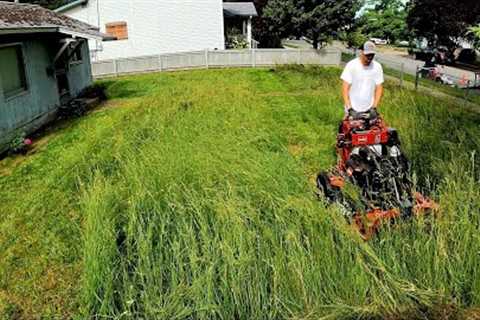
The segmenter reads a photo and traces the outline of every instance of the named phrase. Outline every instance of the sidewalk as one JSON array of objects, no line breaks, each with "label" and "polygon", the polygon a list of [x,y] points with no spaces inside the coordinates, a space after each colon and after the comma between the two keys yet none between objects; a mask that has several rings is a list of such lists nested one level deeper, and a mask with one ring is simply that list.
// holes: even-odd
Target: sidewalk
[{"label": "sidewalk", "polygon": [[[459,105],[464,106],[466,110],[480,114],[480,105],[467,101],[464,99],[456,97],[434,89],[427,87],[423,86],[420,84],[417,91],[437,98],[445,98],[454,101]],[[411,90],[415,90],[415,83],[407,80],[403,80],[403,88]],[[400,80],[393,76],[388,75],[384,74],[385,79],[390,80],[397,82]]]}]

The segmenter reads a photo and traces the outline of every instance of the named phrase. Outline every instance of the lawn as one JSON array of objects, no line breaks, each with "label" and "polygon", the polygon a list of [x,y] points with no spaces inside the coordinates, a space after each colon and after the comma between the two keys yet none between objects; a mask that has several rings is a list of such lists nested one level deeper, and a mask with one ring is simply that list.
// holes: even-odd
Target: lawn
[{"label": "lawn", "polygon": [[0,255],[0,314],[5,318],[78,318],[97,317],[129,319],[265,319],[372,318],[387,317],[393,319],[467,317],[478,315],[475,308],[480,307],[480,192],[479,183],[480,115],[465,111],[453,101],[439,100],[388,84],[381,110],[387,122],[399,130],[404,149],[413,163],[417,188],[436,199],[441,207],[438,217],[402,222],[384,229],[374,240],[364,243],[347,225],[336,207],[329,207],[315,197],[315,174],[335,164],[334,142],[337,125],[342,116],[338,68],[281,67],[274,69],[204,70],[132,76],[102,81],[110,100],[83,118],[64,123],[48,131],[27,157],[6,158],[0,162]]}]

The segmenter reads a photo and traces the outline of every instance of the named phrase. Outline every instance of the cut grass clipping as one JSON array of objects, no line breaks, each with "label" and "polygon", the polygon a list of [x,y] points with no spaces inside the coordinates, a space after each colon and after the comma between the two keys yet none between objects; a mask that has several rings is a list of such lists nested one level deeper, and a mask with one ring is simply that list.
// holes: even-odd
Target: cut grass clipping
[{"label": "cut grass clipping", "polygon": [[402,222],[386,228],[371,242],[362,242],[341,217],[339,208],[316,200],[314,179],[317,172],[336,164],[334,149],[336,128],[342,115],[337,68],[290,67],[271,70],[211,70],[132,76],[105,81],[110,101],[101,109],[56,132],[44,149],[12,168],[3,168],[0,216],[0,312],[7,317],[76,317],[170,319],[299,319],[376,317],[403,318],[434,318],[467,314],[480,305],[479,162],[479,115],[466,112],[452,102],[423,96],[388,85],[381,110],[388,123],[399,130],[405,152],[410,157],[416,177],[416,188],[438,200],[441,208],[438,217]]}]

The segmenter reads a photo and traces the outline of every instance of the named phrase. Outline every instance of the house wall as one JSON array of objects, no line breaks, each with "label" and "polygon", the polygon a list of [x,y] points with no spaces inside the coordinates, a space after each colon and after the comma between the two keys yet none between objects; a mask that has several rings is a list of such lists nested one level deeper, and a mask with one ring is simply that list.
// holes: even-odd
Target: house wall
[{"label": "house wall", "polygon": [[89,42],[85,42],[81,47],[82,55],[82,59],[81,63],[75,62],[70,64],[70,68],[67,74],[71,96],[75,96],[80,95],[81,91],[92,84],[92,76],[90,58],[88,43]]},{"label": "house wall", "polygon": [[48,48],[46,44],[37,40],[21,41],[25,67],[27,90],[16,96],[7,98],[4,96],[2,86],[0,86],[0,146],[9,141],[17,128],[22,128],[38,118],[47,115],[57,107],[59,103],[56,81],[54,77],[48,76],[46,70],[50,65],[51,60]]},{"label": "house wall", "polygon": [[[5,147],[18,132],[30,133],[55,118],[56,112],[60,104],[56,77],[47,74],[47,68],[51,66],[55,52],[52,48],[53,42],[33,39],[24,40],[0,38],[0,45],[15,43],[21,43],[22,47],[25,69],[27,86],[27,90],[15,96],[7,98],[4,96],[2,87],[0,82],[0,153]],[[88,45],[84,45],[83,54],[84,54],[83,63],[71,67],[68,73],[70,87],[72,94],[77,94],[87,86],[92,83]]]},{"label": "house wall", "polygon": [[79,6],[62,13],[69,16],[98,27],[105,33],[107,23],[122,21],[127,22],[128,34],[129,39],[105,42],[90,42],[93,60],[101,60],[117,58],[135,57],[139,56],[207,49],[224,49],[223,8],[222,0],[160,0],[156,1],[150,0],[102,0],[90,0],[86,6]]}]

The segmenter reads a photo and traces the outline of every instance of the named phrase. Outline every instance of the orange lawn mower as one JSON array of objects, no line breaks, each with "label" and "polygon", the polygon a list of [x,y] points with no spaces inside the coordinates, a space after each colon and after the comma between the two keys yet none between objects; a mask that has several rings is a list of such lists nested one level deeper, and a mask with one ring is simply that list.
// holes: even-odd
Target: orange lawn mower
[{"label": "orange lawn mower", "polygon": [[[422,215],[438,208],[437,204],[417,192],[412,192],[413,186],[410,171],[410,163],[401,150],[398,133],[394,128],[389,128],[375,110],[371,109],[370,111],[360,113],[350,110],[349,114],[342,122],[339,129],[336,148],[339,159],[337,167],[327,172],[320,173],[317,178],[317,185],[319,192],[319,196],[325,197],[330,203],[339,203],[346,218],[359,232],[363,239],[367,240],[377,233],[380,226],[384,223],[393,223],[396,219]],[[359,199],[353,200],[345,192],[347,182],[359,189]]]}]

